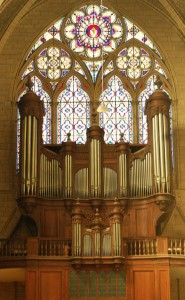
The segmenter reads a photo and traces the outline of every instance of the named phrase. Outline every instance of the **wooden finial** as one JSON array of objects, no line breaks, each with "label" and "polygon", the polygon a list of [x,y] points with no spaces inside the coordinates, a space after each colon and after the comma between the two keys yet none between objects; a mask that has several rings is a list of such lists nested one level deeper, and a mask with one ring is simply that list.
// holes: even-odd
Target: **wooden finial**
[{"label": "wooden finial", "polygon": [[157,85],[157,89],[160,90],[161,90],[162,85],[163,83],[160,78],[160,76],[157,76],[157,78],[155,82],[154,83],[156,87]]},{"label": "wooden finial", "polygon": [[30,75],[28,75],[26,85],[28,92],[32,92],[32,88],[34,84],[33,83],[31,79]]},{"label": "wooden finial", "polygon": [[67,133],[67,141],[71,141],[71,133],[69,133],[71,132]]}]

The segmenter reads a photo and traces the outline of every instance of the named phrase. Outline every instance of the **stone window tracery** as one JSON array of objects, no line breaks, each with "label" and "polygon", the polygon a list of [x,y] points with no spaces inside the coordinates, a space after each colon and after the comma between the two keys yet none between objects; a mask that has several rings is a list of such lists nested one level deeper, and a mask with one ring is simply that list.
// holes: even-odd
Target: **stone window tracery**
[{"label": "stone window tracery", "polygon": [[[91,4],[80,7],[69,15],[60,19],[49,27],[39,38],[28,53],[20,72],[19,97],[22,93],[24,83],[29,74],[33,79],[34,89],[44,102],[46,114],[44,118],[43,133],[43,143],[60,143],[66,140],[67,133],[71,131],[73,140],[79,143],[86,143],[86,137],[84,133],[88,127],[92,125],[91,112],[98,107],[99,103],[103,100],[108,108],[109,112],[99,116],[99,125],[105,129],[105,143],[113,143],[120,140],[120,133],[124,133],[125,141],[132,143],[146,143],[148,140],[146,120],[144,113],[145,102],[154,87],[155,76],[159,75],[164,83],[166,92],[170,93],[171,88],[168,78],[168,70],[159,51],[151,40],[138,26],[107,7]],[[103,85],[102,82],[102,71],[103,73]]]}]

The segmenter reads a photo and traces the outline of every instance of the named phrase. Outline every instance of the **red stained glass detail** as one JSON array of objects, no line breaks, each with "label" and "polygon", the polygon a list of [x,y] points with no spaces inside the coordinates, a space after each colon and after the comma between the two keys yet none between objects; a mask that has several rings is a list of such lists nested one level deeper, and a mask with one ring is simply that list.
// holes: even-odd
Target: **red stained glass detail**
[{"label": "red stained glass detail", "polygon": [[88,26],[86,30],[87,35],[91,38],[99,37],[101,33],[101,30],[99,26],[94,24],[93,24],[89,26]]}]

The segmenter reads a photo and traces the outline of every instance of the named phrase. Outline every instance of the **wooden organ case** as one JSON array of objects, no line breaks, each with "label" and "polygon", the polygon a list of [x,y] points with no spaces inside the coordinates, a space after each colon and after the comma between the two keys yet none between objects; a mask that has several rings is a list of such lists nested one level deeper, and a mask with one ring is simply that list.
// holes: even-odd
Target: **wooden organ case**
[{"label": "wooden organ case", "polygon": [[146,299],[169,299],[169,265],[156,254],[163,248],[163,238],[156,239],[156,224],[161,215],[172,209],[174,201],[172,193],[172,177],[169,113],[170,105],[170,99],[161,89],[159,84],[158,88],[150,97],[146,103],[145,111],[148,121],[149,143],[144,145],[126,143],[122,134],[119,142],[112,144],[105,144],[103,138],[104,133],[102,128],[95,124],[87,129],[87,144],[77,144],[70,140],[70,133],[66,142],[59,145],[43,145],[42,140],[42,121],[44,114],[43,102],[31,89],[31,83],[27,82],[28,90],[18,103],[21,117],[20,170],[20,185],[18,201],[23,213],[31,216],[38,228],[38,236],[28,238],[28,248],[30,252],[26,270],[26,299],[64,300],[71,299],[131,299],[135,300]]}]

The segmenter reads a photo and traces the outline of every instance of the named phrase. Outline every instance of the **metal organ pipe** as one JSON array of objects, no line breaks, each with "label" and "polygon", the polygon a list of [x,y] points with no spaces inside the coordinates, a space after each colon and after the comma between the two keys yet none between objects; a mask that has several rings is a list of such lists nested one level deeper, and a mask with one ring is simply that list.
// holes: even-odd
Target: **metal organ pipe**
[{"label": "metal organ pipe", "polygon": [[57,198],[61,197],[61,189],[62,181],[61,177],[62,171],[60,167],[60,162],[56,159],[48,159],[46,155],[42,153],[40,159],[40,184],[39,195],[43,197],[53,198]]},{"label": "metal organ pipe", "polygon": [[159,133],[160,149],[160,158],[161,174],[161,188],[163,193],[164,193],[166,189],[165,188],[165,157],[164,140],[164,130],[163,121],[163,117],[161,113],[159,113]]},{"label": "metal organ pipe", "polygon": [[146,102],[145,113],[147,114],[149,125],[152,125],[148,129],[152,131],[148,133],[152,135],[151,141],[153,145],[153,155],[154,189],[154,193],[170,193],[171,191],[170,183],[171,181],[170,177],[171,171],[170,141],[169,139],[170,135],[169,122],[169,113],[171,101],[166,93],[162,89],[162,83],[158,77],[155,83],[157,88],[149,98]]},{"label": "metal organ pipe", "polygon": [[132,166],[130,172],[130,176],[131,196],[134,197],[144,197],[149,195],[152,194],[152,177],[151,158],[151,153],[149,152],[145,155],[144,159],[138,158],[134,159],[132,163]]},{"label": "metal organ pipe", "polygon": [[165,161],[165,172],[166,188],[166,192],[169,193],[170,193],[170,186],[170,149],[169,136],[169,132],[168,130],[169,126],[167,117],[164,114],[163,116],[164,132],[164,145]]},{"label": "metal organ pipe", "polygon": [[165,193],[170,192],[170,179],[169,181],[170,173],[170,160],[169,153],[170,149],[169,147],[168,130],[168,126],[167,117],[161,113],[158,114],[153,117],[153,132],[155,135],[153,136],[154,168],[154,178],[156,183],[155,186],[155,192],[157,193],[161,193],[159,192]]},{"label": "metal organ pipe", "polygon": [[22,159],[21,176],[22,176],[21,183],[21,194],[24,195],[35,195],[37,191],[36,186],[37,188],[37,151],[38,147],[37,142],[37,120],[35,116],[33,116],[27,115],[29,116],[25,116],[22,122],[22,148],[23,146],[21,161]]},{"label": "metal organ pipe", "polygon": [[96,197],[100,197],[101,195],[101,143],[99,140],[93,139],[92,140],[90,146],[90,158],[91,176],[91,197],[95,198]]},{"label": "metal organ pipe", "polygon": [[65,157],[65,197],[67,198],[71,198],[72,196],[72,159],[71,155],[67,154]]},{"label": "metal organ pipe", "polygon": [[119,169],[120,185],[120,196],[123,197],[127,196],[127,158],[125,153],[121,153],[119,157]]}]

